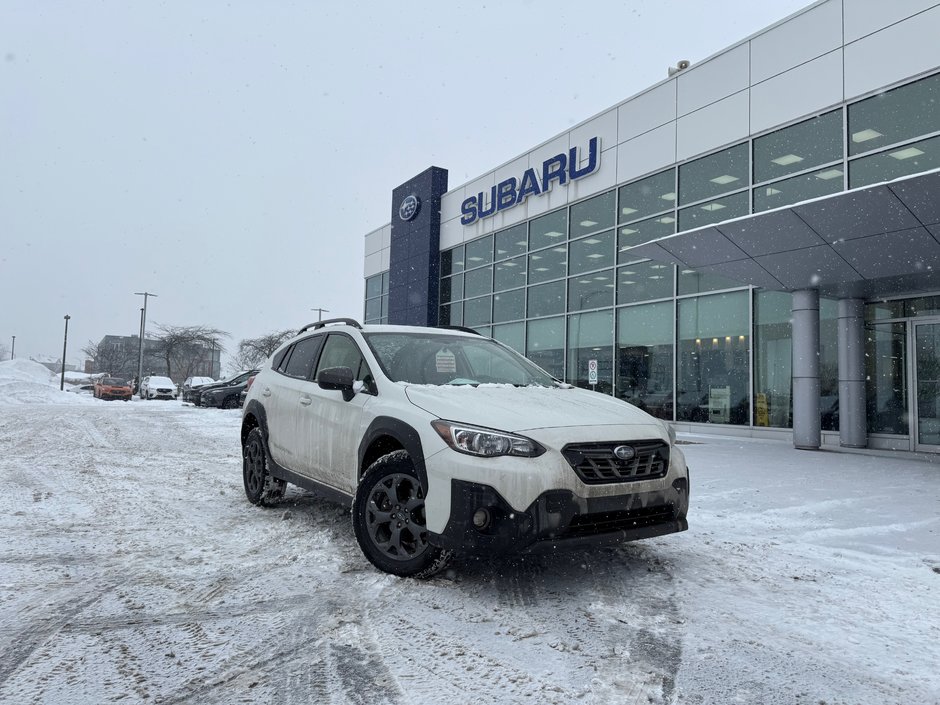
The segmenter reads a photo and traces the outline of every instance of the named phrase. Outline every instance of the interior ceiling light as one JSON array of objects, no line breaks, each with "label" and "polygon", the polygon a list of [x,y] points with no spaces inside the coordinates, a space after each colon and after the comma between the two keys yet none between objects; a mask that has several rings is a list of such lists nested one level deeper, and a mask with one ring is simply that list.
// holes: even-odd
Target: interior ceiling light
[{"label": "interior ceiling light", "polygon": [[666,216],[659,219],[658,218],[658,222],[665,224],[670,224],[675,222],[675,218],[674,218],[670,216]]},{"label": "interior ceiling light", "polygon": [[909,147],[901,150],[889,153],[890,156],[898,160],[904,160],[925,154],[923,151],[915,147]]},{"label": "interior ceiling light", "polygon": [[648,278],[652,280],[660,280],[664,278],[662,275],[652,275],[648,277]]},{"label": "interior ceiling light", "polygon": [[668,201],[675,201],[676,197],[676,196],[675,192],[670,192],[664,194],[660,196],[660,199]]},{"label": "interior ceiling light", "polygon": [[691,269],[685,269],[681,271],[681,273],[686,275],[690,274],[694,274],[696,273],[695,270]]},{"label": "interior ceiling light", "polygon": [[609,277],[601,275],[599,275],[594,277],[595,282],[596,281],[607,281]]},{"label": "interior ceiling light", "polygon": [[622,207],[621,210],[623,215],[629,215],[638,211],[636,209],[628,207]]},{"label": "interior ceiling light", "polygon": [[549,231],[545,233],[545,236],[553,238],[562,237],[563,233],[556,231]]},{"label": "interior ceiling light", "polygon": [[765,191],[765,195],[769,196],[781,193],[781,190],[771,187],[767,187]]},{"label": "interior ceiling light", "polygon": [[469,257],[468,259],[471,261],[476,262],[481,261],[484,259],[481,257]]},{"label": "interior ceiling light", "polygon": [[723,185],[734,182],[739,180],[738,178],[730,175],[726,174],[709,180],[716,184]]},{"label": "interior ceiling light", "polygon": [[535,254],[531,255],[530,254],[530,259],[534,261],[534,260],[538,260],[542,258],[541,255]]},{"label": "interior ceiling light", "polygon": [[594,226],[598,224],[597,221],[589,220],[591,219],[588,219],[581,221],[580,224],[583,227],[590,227]]},{"label": "interior ceiling light", "polygon": [[670,265],[658,264],[652,264],[654,265],[650,265],[650,269],[663,269],[668,268],[666,267]]},{"label": "interior ceiling light", "polygon": [[701,209],[708,211],[716,211],[727,207],[720,203],[710,203],[701,206]]},{"label": "interior ceiling light", "polygon": [[549,268],[540,267],[535,269],[536,272],[542,272],[549,271]]},{"label": "interior ceiling light", "polygon": [[621,283],[625,285],[631,285],[636,283],[635,281],[629,280],[623,280]]},{"label": "interior ceiling light", "polygon": [[856,132],[852,134],[852,141],[855,143],[860,143],[884,136],[883,134],[874,130],[869,128]]},{"label": "interior ceiling light", "polygon": [[603,253],[594,253],[587,255],[587,258],[595,259],[597,258],[601,258],[605,256]]},{"label": "interior ceiling light", "polygon": [[621,273],[622,276],[633,275],[637,272],[630,270],[622,270]]},{"label": "interior ceiling light", "polygon": [[582,241],[586,244],[598,244],[602,242],[602,241],[596,238],[589,238]]},{"label": "interior ceiling light", "polygon": [[803,161],[803,158],[797,155],[793,154],[788,154],[771,160],[772,162],[781,166],[785,166]]},{"label": "interior ceiling light", "polygon": [[635,229],[629,228],[622,228],[620,232],[624,235],[630,235],[639,232]]},{"label": "interior ceiling light", "polygon": [[527,241],[525,240],[521,240],[523,241],[517,241],[513,244],[519,245],[517,246],[526,247],[527,245]]},{"label": "interior ceiling light", "polygon": [[566,248],[564,247],[557,247],[552,249],[553,252],[564,253],[566,252]]},{"label": "interior ceiling light", "polygon": [[513,267],[518,266],[516,262],[511,261],[507,261],[502,264],[502,266],[509,267]]},{"label": "interior ceiling light", "polygon": [[829,180],[834,178],[843,177],[843,172],[839,169],[830,169],[816,174],[816,177],[825,180]]}]

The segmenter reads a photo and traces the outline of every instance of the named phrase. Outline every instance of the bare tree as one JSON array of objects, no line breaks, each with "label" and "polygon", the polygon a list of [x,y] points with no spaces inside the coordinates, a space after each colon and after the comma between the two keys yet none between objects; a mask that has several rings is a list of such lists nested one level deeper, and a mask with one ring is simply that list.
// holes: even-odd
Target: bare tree
[{"label": "bare tree", "polygon": [[0,361],[5,361],[10,359],[10,352],[4,343],[0,343]]},{"label": "bare tree", "polygon": [[267,334],[257,338],[242,339],[238,345],[238,349],[231,366],[237,371],[256,368],[275,351],[284,342],[295,335],[296,331],[288,329]]},{"label": "bare tree", "polygon": [[206,326],[173,326],[157,324],[156,328],[160,333],[152,338],[157,342],[153,354],[159,357],[166,363],[166,376],[180,380],[193,375],[193,371],[205,365],[215,350],[224,351],[221,340],[230,336],[227,332]]},{"label": "bare tree", "polygon": [[90,340],[81,350],[86,356],[94,361],[95,372],[104,372],[115,376],[128,378],[136,374],[138,355],[137,349],[125,345],[113,344],[103,341],[97,343]]}]

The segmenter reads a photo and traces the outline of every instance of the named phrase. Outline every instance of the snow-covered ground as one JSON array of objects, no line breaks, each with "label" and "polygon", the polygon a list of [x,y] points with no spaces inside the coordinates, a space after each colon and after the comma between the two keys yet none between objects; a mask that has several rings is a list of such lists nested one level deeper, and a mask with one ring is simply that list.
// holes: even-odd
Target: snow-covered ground
[{"label": "snow-covered ground", "polygon": [[625,703],[926,705],[940,702],[940,464],[915,460],[793,450],[787,444],[686,436],[693,486],[690,531],[611,549],[491,561],[460,561],[446,574],[424,583],[377,573],[358,552],[346,509],[294,489],[282,506],[265,510],[247,504],[241,485],[237,411],[201,409],[172,402],[105,402],[59,391],[55,382],[15,363],[0,363],[0,628],[0,703],[402,703]]}]

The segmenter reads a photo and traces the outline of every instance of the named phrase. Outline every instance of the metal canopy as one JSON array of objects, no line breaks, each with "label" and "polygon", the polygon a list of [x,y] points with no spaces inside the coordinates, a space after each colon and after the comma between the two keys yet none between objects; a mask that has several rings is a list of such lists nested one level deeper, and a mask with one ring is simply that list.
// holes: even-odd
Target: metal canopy
[{"label": "metal canopy", "polygon": [[745,284],[783,292],[817,288],[822,295],[839,298],[871,298],[922,293],[940,289],[940,169],[894,181],[862,188],[672,235],[631,248],[624,254],[677,264],[681,267],[719,274]]}]

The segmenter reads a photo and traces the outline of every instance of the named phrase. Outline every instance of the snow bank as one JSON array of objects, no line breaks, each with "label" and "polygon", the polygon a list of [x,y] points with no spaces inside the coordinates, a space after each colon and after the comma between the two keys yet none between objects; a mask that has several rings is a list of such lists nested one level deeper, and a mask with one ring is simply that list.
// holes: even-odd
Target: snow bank
[{"label": "snow bank", "polygon": [[33,361],[22,359],[0,362],[0,406],[22,404],[63,404],[86,403],[93,401],[92,397],[59,390],[59,377],[42,365]]}]

